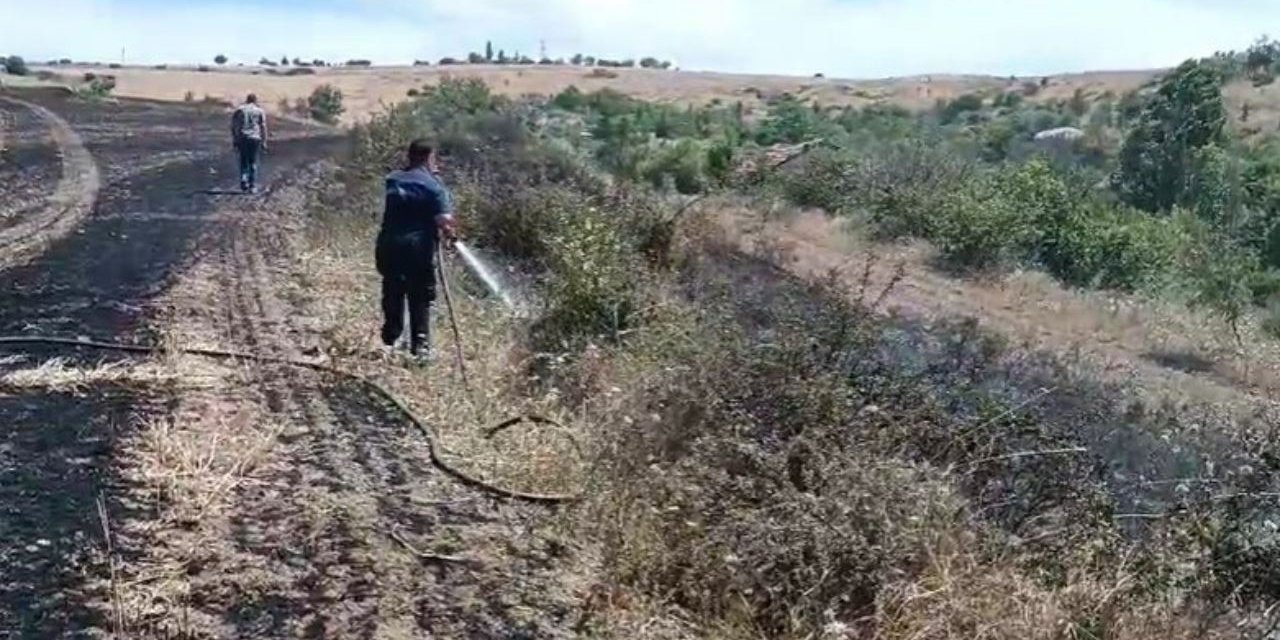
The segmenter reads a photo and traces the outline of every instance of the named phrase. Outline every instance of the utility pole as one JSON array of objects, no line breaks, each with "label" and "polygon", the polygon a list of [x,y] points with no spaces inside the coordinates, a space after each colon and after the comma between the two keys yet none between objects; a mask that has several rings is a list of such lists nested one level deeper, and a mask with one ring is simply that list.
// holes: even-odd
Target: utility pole
[{"label": "utility pole", "polygon": [[540,57],[539,61],[547,59],[546,46],[545,40],[540,40]]}]

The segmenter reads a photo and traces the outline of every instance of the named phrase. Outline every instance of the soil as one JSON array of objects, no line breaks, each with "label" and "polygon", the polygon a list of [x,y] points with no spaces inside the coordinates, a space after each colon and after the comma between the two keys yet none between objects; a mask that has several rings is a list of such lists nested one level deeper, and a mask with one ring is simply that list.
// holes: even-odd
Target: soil
[{"label": "soil", "polygon": [[[0,637],[364,638],[550,638],[571,636],[576,600],[563,566],[569,544],[556,536],[553,510],[499,501],[458,484],[432,466],[424,436],[396,410],[358,386],[309,372],[248,363],[215,363],[163,352],[152,363],[174,375],[99,380],[70,389],[0,387],[0,558]],[[22,171],[47,185],[62,183],[58,154],[47,151],[60,125],[77,134],[101,175],[101,187],[81,219],[48,202],[33,214],[76,223],[67,233],[46,233],[39,253],[0,272],[0,334],[65,336],[133,343],[217,347],[294,357],[314,356],[313,292],[295,257],[303,231],[307,192],[326,178],[316,161],[343,152],[344,140],[325,130],[282,122],[264,165],[266,192],[258,197],[209,195],[206,190],[234,186],[234,169],[222,109],[131,100],[106,105],[82,102],[57,92],[25,92],[4,105],[9,139],[23,140]],[[81,367],[102,367],[124,357],[63,349],[35,349],[12,357],[0,352],[0,375],[58,357]],[[0,207],[30,209],[26,196],[4,192]],[[18,250],[0,243],[0,256]],[[42,109],[58,119],[32,116]]]}]

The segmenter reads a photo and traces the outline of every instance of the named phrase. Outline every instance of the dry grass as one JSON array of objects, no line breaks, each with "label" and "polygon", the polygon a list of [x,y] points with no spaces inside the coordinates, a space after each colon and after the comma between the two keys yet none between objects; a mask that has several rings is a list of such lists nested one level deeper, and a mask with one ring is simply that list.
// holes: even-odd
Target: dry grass
[{"label": "dry grass", "polygon": [[[431,313],[434,361],[426,368],[410,364],[402,353],[392,353],[382,347],[379,338],[377,275],[372,267],[368,241],[377,233],[370,223],[337,222],[315,229],[310,251],[301,254],[299,273],[307,274],[307,288],[348,292],[342,296],[319,296],[315,303],[316,324],[336,364],[384,382],[412,406],[420,419],[436,426],[445,440],[439,444],[442,453],[461,468],[506,487],[522,491],[552,494],[576,492],[582,486],[584,467],[573,443],[591,428],[577,416],[565,413],[557,390],[551,389],[537,397],[524,397],[520,372],[528,369],[530,355],[518,348],[521,325],[498,301],[475,299],[465,293],[457,278],[466,277],[458,258],[447,259],[470,388],[464,385],[455,356],[456,341],[449,322],[442,291]],[[506,430],[491,439],[485,436],[485,429],[520,414],[545,416],[568,426],[564,429],[525,424]]]},{"label": "dry grass", "polygon": [[1055,589],[1038,583],[1013,568],[981,562],[971,551],[972,541],[941,540],[931,553],[925,569],[919,577],[889,586],[880,593],[872,624],[875,640],[1077,640],[1101,638],[1213,639],[1235,637],[1238,631],[1228,624],[1212,624],[1206,628],[1192,622],[1195,611],[1180,610],[1177,603],[1138,604],[1129,597],[1139,578],[1126,572],[1126,566],[1116,567],[1113,578],[1106,581],[1075,575],[1068,583]]},{"label": "dry grass", "polygon": [[68,365],[68,359],[59,357],[48,360],[35,367],[15,369],[0,376],[0,389],[29,390],[42,390],[53,393],[64,392],[82,394],[102,383],[141,388],[174,381],[178,378],[174,373],[154,362],[139,363],[126,361],[102,363],[88,368]]},{"label": "dry grass", "polygon": [[[152,520],[129,522],[120,533],[134,545],[167,530],[164,539],[145,545],[143,554],[123,565],[125,575],[115,587],[125,631],[155,637],[197,637],[209,621],[197,614],[193,606],[200,567],[209,559],[213,544],[225,535],[225,524],[239,492],[252,481],[272,452],[282,428],[263,419],[264,409],[244,396],[243,390],[258,375],[244,367],[221,367],[205,360],[169,353],[151,366],[163,372],[161,388],[172,394],[177,402],[165,413],[138,412],[121,449],[127,452],[122,462],[125,478],[135,486],[130,499],[143,501],[156,515]],[[172,336],[162,342],[173,343]]]},{"label": "dry grass", "polygon": [[[1224,91],[1228,113],[1231,117],[1237,130],[1247,138],[1259,138],[1275,133],[1280,126],[1280,84],[1275,83],[1257,88],[1249,80],[1241,80],[1229,84]],[[1249,113],[1247,122],[1243,120],[1244,111],[1247,104]]]},{"label": "dry grass", "polygon": [[[1112,292],[1068,289],[1043,272],[1018,270],[995,278],[969,279],[950,276],[933,268],[934,250],[924,241],[901,244],[875,242],[857,224],[814,211],[800,211],[785,207],[763,213],[748,203],[733,200],[710,204],[741,245],[806,278],[823,278],[834,270],[854,285],[868,273],[876,290],[904,270],[905,276],[883,303],[887,310],[929,320],[954,316],[974,317],[985,327],[1007,337],[1013,345],[1057,353],[1081,362],[1114,380],[1138,379],[1154,398],[1238,404],[1248,412],[1258,404],[1268,404],[1280,390],[1280,343],[1265,337],[1256,322],[1248,322],[1245,331],[1250,350],[1241,353],[1222,323],[1172,300]],[[864,275],[865,257],[876,257]]]}]

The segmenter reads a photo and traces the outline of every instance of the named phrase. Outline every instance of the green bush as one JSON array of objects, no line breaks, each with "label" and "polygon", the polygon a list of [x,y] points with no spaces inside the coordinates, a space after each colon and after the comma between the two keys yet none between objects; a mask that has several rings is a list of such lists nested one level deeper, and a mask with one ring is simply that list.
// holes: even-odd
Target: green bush
[{"label": "green bush", "polygon": [[114,76],[98,76],[95,74],[86,74],[87,84],[82,86],[77,89],[77,95],[82,98],[88,100],[100,100],[109,96],[116,87],[116,80]]},{"label": "green bush", "polygon": [[561,187],[549,187],[540,189],[492,189],[467,202],[473,214],[467,222],[469,235],[473,235],[484,244],[493,247],[509,257],[534,263],[545,269],[551,260],[550,238],[561,233],[566,217],[572,213],[589,209],[589,203],[577,192]]},{"label": "green bush", "polygon": [[820,149],[809,154],[798,167],[782,172],[776,180],[780,185],[783,195],[792,202],[803,207],[817,207],[833,214],[844,213],[851,201],[850,187],[847,173],[850,169],[850,159],[845,155],[831,149]]},{"label": "green bush", "polygon": [[725,186],[732,180],[735,164],[735,160],[737,145],[732,141],[725,139],[718,139],[706,150],[706,170],[708,178],[720,186]]},{"label": "green bush", "polygon": [[680,194],[696,194],[705,191],[707,187],[706,170],[706,153],[701,144],[694,140],[683,139],[673,145],[668,145],[658,150],[640,170],[643,177],[657,188],[671,187]]},{"label": "green bush", "polygon": [[952,123],[959,119],[962,115],[981,111],[984,105],[984,98],[978,94],[971,93],[962,95],[951,101],[940,101],[937,110],[939,122],[944,125]]},{"label": "green bush", "polygon": [[572,85],[555,96],[552,101],[553,105],[564,110],[576,112],[584,109],[587,105],[587,99],[581,90]]},{"label": "green bush", "polygon": [[567,212],[563,224],[548,236],[549,277],[546,283],[545,312],[534,333],[543,348],[575,346],[583,340],[616,340],[640,321],[643,271],[634,248],[627,243],[617,223],[598,208],[589,207]]},{"label": "green bush", "polygon": [[323,123],[334,124],[345,111],[343,104],[343,94],[341,90],[329,84],[324,84],[313,90],[307,101],[308,112],[311,118]]},{"label": "green bush", "polygon": [[974,166],[961,157],[928,141],[914,140],[877,150],[848,164],[843,191],[851,196],[854,204],[865,209],[881,235],[892,238],[907,236],[927,238],[931,236],[933,223],[945,199],[960,191],[974,179]]},{"label": "green bush", "polygon": [[931,237],[943,257],[954,266],[970,269],[982,269],[1012,262],[1023,257],[1035,231],[1031,223],[1032,218],[1012,200],[998,196],[996,187],[988,181],[981,186],[965,190],[945,197],[931,226]]},{"label": "green bush", "polygon": [[493,94],[486,83],[476,78],[457,79],[445,77],[438,85],[425,87],[422,93],[430,99],[426,104],[432,123],[438,125],[450,118],[461,114],[472,115],[487,111],[492,111],[507,103]]},{"label": "green bush", "polygon": [[1261,269],[1254,255],[1235,246],[1227,239],[1202,225],[1192,230],[1196,237],[1187,254],[1187,279],[1191,294],[1189,302],[1192,307],[1202,309],[1221,319],[1230,330],[1238,345],[1243,347],[1243,337],[1240,330],[1241,323],[1252,306],[1255,296],[1250,286]]},{"label": "green bush", "polygon": [[820,115],[814,108],[789,95],[770,107],[768,117],[760,126],[755,137],[760,144],[767,145],[782,143],[794,144],[815,139],[823,136],[832,129],[834,124]]},{"label": "green bush", "polygon": [[1042,264],[1054,275],[1065,282],[1078,286],[1135,290],[1155,283],[1175,269],[1185,241],[1178,225],[1172,220],[1152,217],[1144,213],[1099,202],[1091,202],[1075,207],[1059,225],[1045,231],[1050,240],[1041,255]]}]

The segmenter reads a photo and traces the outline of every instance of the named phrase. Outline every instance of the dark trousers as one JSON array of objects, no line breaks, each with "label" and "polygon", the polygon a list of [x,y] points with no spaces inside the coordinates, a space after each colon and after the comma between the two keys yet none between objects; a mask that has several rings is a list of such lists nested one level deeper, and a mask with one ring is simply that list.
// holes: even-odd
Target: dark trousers
[{"label": "dark trousers", "polygon": [[406,304],[408,309],[411,350],[416,353],[429,348],[429,312],[431,303],[435,300],[434,255],[434,244],[422,234],[412,234],[404,236],[379,237],[376,251],[377,268],[382,277],[382,298],[381,303],[384,319],[381,337],[385,345],[394,346],[405,330],[404,319]]},{"label": "dark trousers", "polygon": [[262,144],[260,140],[249,138],[240,138],[236,145],[238,151],[239,161],[240,183],[241,188],[247,190],[256,186],[259,158]]}]

